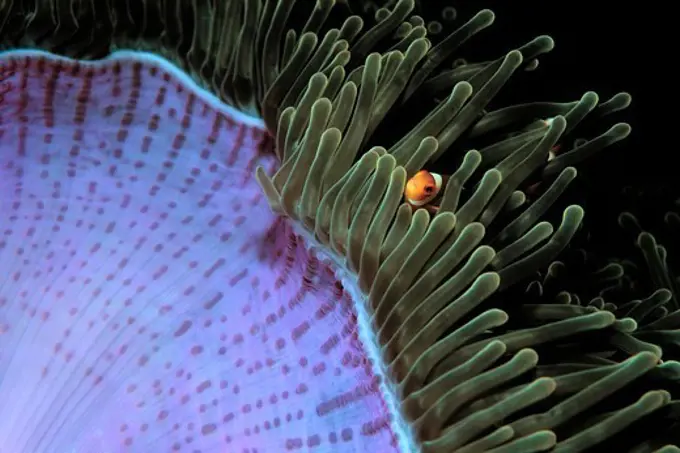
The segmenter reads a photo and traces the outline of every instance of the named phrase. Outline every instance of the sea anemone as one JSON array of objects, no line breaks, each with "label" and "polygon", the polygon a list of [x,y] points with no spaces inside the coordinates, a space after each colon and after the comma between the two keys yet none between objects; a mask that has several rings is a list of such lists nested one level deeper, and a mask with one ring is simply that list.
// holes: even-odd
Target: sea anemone
[{"label": "sea anemone", "polygon": [[[537,58],[554,48],[552,39],[544,35],[486,62],[464,54],[464,44],[493,23],[494,13],[485,9],[458,26],[453,8],[442,9],[440,21],[425,21],[412,0],[382,2],[288,1],[13,1],[0,4],[0,38],[10,50],[0,54],[3,99],[0,108],[3,228],[0,244],[0,421],[0,452],[278,452],[283,451],[572,452],[611,447],[639,452],[676,451],[668,430],[677,420],[677,402],[670,397],[680,364],[671,360],[659,365],[662,349],[629,351],[615,340],[637,328],[635,321],[603,309],[584,310],[551,301],[528,304],[516,297],[518,286],[552,263],[578,231],[585,212],[577,205],[562,207],[558,201],[576,175],[575,165],[627,136],[631,128],[622,122],[589,139],[578,139],[582,127],[627,107],[631,98],[623,92],[602,103],[592,91],[575,101],[496,105],[496,96],[518,71],[536,69]],[[423,168],[450,175],[435,215],[403,202],[406,181]],[[645,429],[622,444],[623,432],[631,426]],[[548,220],[557,209],[562,215],[556,230]]]}]

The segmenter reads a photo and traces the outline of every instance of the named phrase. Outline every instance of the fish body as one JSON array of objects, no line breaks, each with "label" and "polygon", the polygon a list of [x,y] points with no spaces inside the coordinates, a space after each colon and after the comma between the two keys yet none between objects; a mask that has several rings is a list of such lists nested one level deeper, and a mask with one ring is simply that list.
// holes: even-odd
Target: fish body
[{"label": "fish body", "polygon": [[407,182],[404,193],[404,200],[414,209],[424,208],[433,213],[437,213],[443,194],[445,185],[448,180],[448,176],[424,170],[421,170],[412,177]]}]

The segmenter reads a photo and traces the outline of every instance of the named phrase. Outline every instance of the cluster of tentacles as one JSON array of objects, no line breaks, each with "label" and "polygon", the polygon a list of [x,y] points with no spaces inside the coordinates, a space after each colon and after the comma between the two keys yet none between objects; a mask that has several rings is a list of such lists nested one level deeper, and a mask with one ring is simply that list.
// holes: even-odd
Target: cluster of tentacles
[{"label": "cluster of tentacles", "polygon": [[[612,234],[616,250],[603,256],[588,250],[588,245],[571,249],[540,274],[541,279],[530,282],[527,288],[527,295],[531,298],[546,298],[554,300],[558,303],[570,305],[573,310],[607,310],[615,313],[618,318],[631,318],[638,328],[620,336],[619,340],[622,350],[629,354],[646,350],[670,360],[677,360],[680,356],[678,341],[680,333],[680,285],[676,274],[678,245],[676,237],[680,222],[677,212],[670,210],[663,217],[663,221],[656,237],[642,226],[650,220],[648,215],[642,214],[643,221],[639,220],[640,213],[624,212],[617,219],[621,230]],[[638,211],[632,202],[632,211]],[[661,236],[661,244],[656,238]]]},{"label": "cluster of tentacles", "polygon": [[[557,228],[544,219],[559,205],[558,199],[576,176],[575,165],[628,135],[629,126],[619,123],[591,140],[576,139],[580,126],[627,107],[630,97],[622,93],[601,104],[593,92],[573,102],[538,102],[506,107],[494,105],[495,97],[521,69],[534,69],[537,58],[553,49],[552,39],[543,35],[490,61],[470,62],[464,44],[493,23],[494,15],[486,9],[458,26],[454,9],[444,9],[441,21],[427,23],[416,11],[414,0],[398,0],[373,10],[358,2],[252,1],[26,1],[0,2],[0,40],[9,46],[28,45],[79,58],[99,58],[120,47],[149,48],[167,55],[229,103],[260,114],[271,132],[282,165],[272,178],[260,169],[256,175],[273,210],[289,219],[309,246],[333,263],[346,288],[352,289],[374,346],[381,353],[388,388],[406,425],[423,452],[573,452],[608,448],[635,452],[674,451],[672,432],[678,429],[677,387],[680,365],[672,360],[659,364],[666,347],[676,347],[677,294],[673,299],[662,250],[648,234],[639,239],[660,289],[647,300],[616,306],[598,298],[582,306],[567,291],[548,298],[546,288],[561,265],[553,261],[578,231],[585,212],[577,205],[567,207]],[[402,203],[407,178],[422,169],[454,168],[436,216]],[[546,281],[533,283],[533,297],[512,290],[547,267]],[[574,145],[548,163],[548,152],[558,143]],[[606,280],[621,275],[614,263],[598,274]],[[528,196],[527,188],[540,181],[539,192]]]},{"label": "cluster of tentacles", "polygon": [[[677,233],[680,229],[680,217],[676,211],[680,201],[675,201],[675,208],[665,213],[660,226],[653,217],[657,207],[650,208],[650,195],[627,201],[632,212],[624,212],[618,216],[619,231],[611,231],[611,246],[615,250],[595,252],[585,244],[579,244],[565,253],[539,274],[540,279],[529,282],[524,296],[530,304],[552,300],[562,312],[586,313],[604,310],[614,313],[617,318],[630,323],[631,329],[617,333],[612,343],[618,346],[599,353],[591,367],[616,364],[625,356],[646,351],[664,358],[665,364],[653,370],[657,383],[677,395],[680,369],[677,362],[680,357],[680,281],[677,276]],[[672,402],[668,409],[672,420],[677,420],[678,402]],[[657,225],[653,235],[645,228],[645,224]],[[668,433],[677,428],[677,421],[670,423]]]}]

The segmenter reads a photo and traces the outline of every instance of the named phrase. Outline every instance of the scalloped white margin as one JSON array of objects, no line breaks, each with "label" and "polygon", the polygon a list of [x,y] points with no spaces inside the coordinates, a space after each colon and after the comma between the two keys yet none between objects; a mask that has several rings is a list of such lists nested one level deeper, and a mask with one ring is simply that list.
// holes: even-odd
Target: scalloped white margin
[{"label": "scalloped white margin", "polygon": [[72,64],[78,64],[82,66],[97,67],[106,66],[116,61],[138,61],[142,63],[161,67],[180,82],[199,95],[200,98],[217,111],[221,112],[246,125],[264,130],[265,126],[263,119],[258,117],[249,115],[240,111],[233,107],[226,104],[213,94],[200,85],[197,81],[172,62],[160,56],[145,51],[123,50],[114,51],[108,56],[102,59],[93,61],[74,59],[39,50],[25,49],[0,51],[0,63],[7,59],[28,57],[37,58],[44,58],[54,61],[62,61]]},{"label": "scalloped white margin", "polygon": [[[351,295],[357,314],[358,336],[373,364],[373,372],[378,374],[381,378],[379,389],[392,417],[391,427],[397,439],[400,453],[418,453],[419,449],[416,444],[415,435],[409,423],[403,419],[397,397],[398,391],[391,379],[382,358],[376,336],[371,330],[370,316],[366,309],[367,299],[358,288],[356,277],[346,269],[341,258],[321,245],[306,229],[300,227],[297,222],[291,222],[294,232],[303,238],[308,250],[315,252],[320,260],[334,269],[336,278],[342,283],[343,287]],[[119,60],[136,61],[161,67],[200,96],[208,104],[216,110],[226,114],[248,126],[265,130],[264,122],[261,118],[248,115],[224,103],[216,96],[202,87],[191,77],[169,60],[149,52],[124,50],[116,51],[103,59],[92,61],[74,59],[39,50],[10,50],[0,52],[0,62],[12,58],[34,57],[79,64],[83,66],[91,66],[98,67]]]},{"label": "scalloped white margin", "polygon": [[357,315],[357,324],[358,336],[367,354],[373,365],[373,372],[379,375],[381,379],[379,390],[392,418],[390,426],[397,439],[399,453],[416,453],[421,452],[416,442],[416,436],[411,426],[403,417],[400,409],[401,405],[397,397],[398,393],[397,387],[392,380],[382,357],[381,350],[377,338],[371,327],[371,317],[367,310],[368,299],[359,289],[356,276],[345,267],[343,258],[319,243],[312,234],[296,222],[291,222],[294,233],[302,237],[307,249],[315,253],[320,262],[330,266],[334,271],[335,278],[339,280],[352,299]]}]

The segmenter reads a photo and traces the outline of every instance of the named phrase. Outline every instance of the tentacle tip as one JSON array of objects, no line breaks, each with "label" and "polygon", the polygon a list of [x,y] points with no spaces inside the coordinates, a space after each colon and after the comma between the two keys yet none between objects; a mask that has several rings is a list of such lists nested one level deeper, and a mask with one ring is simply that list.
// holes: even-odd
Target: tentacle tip
[{"label": "tentacle tip", "polygon": [[599,101],[599,96],[596,92],[592,91],[588,91],[581,97],[581,102],[592,104],[596,105]]},{"label": "tentacle tip", "polygon": [[499,318],[498,321],[498,325],[504,325],[510,318],[506,311],[499,309],[495,308],[490,310],[493,313]]},{"label": "tentacle tip", "polygon": [[380,61],[382,57],[381,53],[377,52],[372,52],[367,56],[366,61],[366,65],[368,65],[369,61],[373,60],[374,61],[380,62]]},{"label": "tentacle tip", "polygon": [[488,9],[483,9],[477,13],[477,18],[478,18],[483,21],[484,25],[491,25],[495,19],[495,14],[492,10],[487,8]]},{"label": "tentacle tip", "polygon": [[631,213],[627,211],[623,211],[625,212],[620,213],[617,219],[620,226],[623,226],[624,223],[629,222],[634,222],[635,218],[632,213]]},{"label": "tentacle tip", "polygon": [[555,131],[562,135],[567,126],[567,122],[566,118],[562,115],[554,116],[550,121],[546,121],[550,129]]},{"label": "tentacle tip", "polygon": [[517,356],[518,356],[523,360],[531,363],[535,365],[536,364],[538,363],[539,357],[538,353],[533,349],[529,348],[525,348],[518,351]]},{"label": "tentacle tip", "polygon": [[638,328],[638,324],[636,320],[632,318],[624,318],[620,321],[624,322],[627,328],[626,332],[635,332]]},{"label": "tentacle tip", "polygon": [[616,94],[613,98],[614,99],[622,103],[622,108],[625,108],[629,106],[632,102],[632,96],[630,93],[626,92],[621,92]]},{"label": "tentacle tip", "polygon": [[656,240],[653,235],[648,232],[644,231],[639,234],[636,242],[639,247],[647,248],[648,247],[656,247]]},{"label": "tentacle tip", "polygon": [[642,351],[637,353],[632,356],[629,360],[633,360],[635,359],[639,360],[643,360],[647,362],[651,365],[657,365],[663,354],[660,347],[658,347],[659,352],[657,353],[650,351]]},{"label": "tentacle tip", "polygon": [[478,280],[480,283],[483,282],[494,288],[498,288],[500,285],[501,276],[496,272],[486,272],[478,277]]},{"label": "tentacle tip", "polygon": [[555,45],[555,42],[551,35],[541,35],[537,37],[535,41],[541,44],[546,50],[546,51],[550,51],[554,49]]},{"label": "tentacle tip", "polygon": [[540,438],[545,442],[545,446],[549,448],[553,446],[557,443],[557,438],[556,434],[552,431],[546,430],[538,431],[532,435],[532,437]]},{"label": "tentacle tip", "polygon": [[466,153],[464,157],[464,161],[466,160],[470,160],[476,164],[474,165],[479,165],[481,162],[483,158],[482,154],[477,150],[475,149],[471,149]]},{"label": "tentacle tip", "polygon": [[520,50],[514,49],[507,54],[506,57],[505,61],[511,64],[512,66],[519,67],[523,61],[524,58]]},{"label": "tentacle tip", "polygon": [[264,181],[270,179],[268,174],[267,174],[265,169],[262,165],[258,165],[255,170],[256,181],[257,180],[262,186],[262,181]]},{"label": "tentacle tip", "polygon": [[624,139],[630,135],[632,128],[630,124],[626,123],[619,123],[610,128],[610,133],[618,140]]},{"label": "tentacle tip", "polygon": [[565,168],[562,173],[568,178],[572,181],[578,174],[578,170],[574,167],[569,166]]},{"label": "tentacle tip", "polygon": [[485,348],[486,349],[495,348],[499,350],[499,353],[504,353],[507,349],[507,344],[502,341],[497,339],[493,339]]},{"label": "tentacle tip", "polygon": [[468,97],[472,94],[473,90],[473,86],[468,82],[466,81],[462,81],[455,84],[452,93],[453,96],[461,96]]},{"label": "tentacle tip", "polygon": [[613,325],[617,320],[616,316],[614,313],[607,311],[599,311],[595,313],[591,316],[599,316],[602,320],[603,321],[603,325],[608,326]]},{"label": "tentacle tip", "polygon": [[583,208],[579,205],[570,205],[565,209],[564,214],[565,219],[569,217],[574,217],[574,220],[580,223],[584,216],[585,212]]}]

